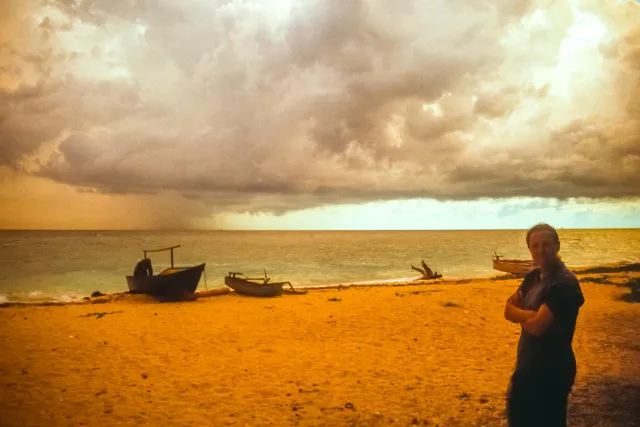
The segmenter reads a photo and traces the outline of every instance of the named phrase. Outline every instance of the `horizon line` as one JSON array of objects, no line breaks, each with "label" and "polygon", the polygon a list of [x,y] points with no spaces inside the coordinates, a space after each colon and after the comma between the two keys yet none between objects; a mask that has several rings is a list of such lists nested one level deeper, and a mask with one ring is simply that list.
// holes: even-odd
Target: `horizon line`
[{"label": "horizon line", "polygon": [[[524,228],[461,228],[419,229],[230,229],[193,229],[189,228],[177,229],[168,228],[146,229],[102,229],[98,228],[94,229],[68,229],[44,228],[40,229],[0,228],[0,232],[18,231],[25,232],[218,232],[222,231],[227,232],[324,232],[410,232],[433,231],[519,231],[528,230],[530,227]],[[640,230],[640,227],[579,227],[575,228],[569,227],[554,227],[559,230]]]}]

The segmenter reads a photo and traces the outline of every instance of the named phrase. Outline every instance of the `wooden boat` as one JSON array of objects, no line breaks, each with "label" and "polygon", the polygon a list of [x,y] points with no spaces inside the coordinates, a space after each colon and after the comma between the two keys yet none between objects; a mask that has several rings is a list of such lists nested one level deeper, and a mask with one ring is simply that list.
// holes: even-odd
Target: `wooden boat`
[{"label": "wooden boat", "polygon": [[514,275],[523,276],[530,271],[535,267],[533,261],[529,260],[507,259],[503,259],[502,256],[494,253],[492,257],[493,263],[493,269],[507,273],[514,274]]},{"label": "wooden boat", "polygon": [[266,269],[264,278],[255,278],[237,277],[245,275],[243,273],[235,272],[230,272],[228,276],[225,276],[225,284],[239,294],[251,296],[264,297],[271,297],[280,296],[283,292],[283,285],[289,285],[292,293],[307,293],[296,291],[293,287],[290,282],[270,282],[270,278],[266,276]]},{"label": "wooden boat", "polygon": [[[130,293],[143,293],[158,296],[182,297],[194,294],[205,268],[205,263],[199,265],[188,267],[174,267],[174,261],[173,250],[180,247],[179,245],[167,248],[150,250],[143,250],[144,255],[144,259],[137,263],[133,276],[126,276]],[[165,251],[171,251],[171,267],[164,270],[157,275],[153,275],[153,271],[151,261],[146,254],[150,252],[162,252]]]}]

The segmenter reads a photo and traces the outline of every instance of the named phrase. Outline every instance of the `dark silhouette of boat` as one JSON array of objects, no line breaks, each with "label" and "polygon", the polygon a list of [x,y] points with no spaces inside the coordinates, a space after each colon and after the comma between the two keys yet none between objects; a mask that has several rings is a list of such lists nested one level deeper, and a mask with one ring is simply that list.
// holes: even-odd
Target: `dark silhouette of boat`
[{"label": "dark silhouette of boat", "polygon": [[[198,286],[200,280],[205,268],[205,263],[194,266],[184,267],[174,267],[174,261],[173,250],[181,246],[178,245],[166,248],[150,250],[143,250],[144,255],[144,259],[137,263],[134,272],[133,276],[126,276],[130,293],[143,293],[163,297],[171,297],[179,299],[189,298],[193,295]],[[151,261],[147,256],[148,252],[162,252],[165,251],[171,251],[171,267],[164,270],[158,274],[154,276]]]}]

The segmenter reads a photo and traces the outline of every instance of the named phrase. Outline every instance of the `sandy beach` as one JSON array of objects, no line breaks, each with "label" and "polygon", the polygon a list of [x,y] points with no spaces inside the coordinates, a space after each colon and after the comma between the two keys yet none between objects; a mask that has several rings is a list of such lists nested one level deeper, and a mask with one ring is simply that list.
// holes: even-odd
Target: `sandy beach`
[{"label": "sandy beach", "polygon": [[[230,294],[180,303],[155,303],[143,297],[121,299],[102,304],[0,308],[0,426],[24,426],[200,425],[277,426],[343,426],[406,425],[451,426],[502,425],[505,391],[514,364],[519,328],[503,319],[503,304],[520,281],[479,279],[408,286],[389,286],[315,290],[305,295],[288,295],[268,300]],[[578,319],[574,345],[579,372],[569,408],[571,426],[638,426],[640,387],[640,304],[631,304],[622,298],[629,289],[612,285],[640,275],[636,272],[581,275],[586,302]]]}]

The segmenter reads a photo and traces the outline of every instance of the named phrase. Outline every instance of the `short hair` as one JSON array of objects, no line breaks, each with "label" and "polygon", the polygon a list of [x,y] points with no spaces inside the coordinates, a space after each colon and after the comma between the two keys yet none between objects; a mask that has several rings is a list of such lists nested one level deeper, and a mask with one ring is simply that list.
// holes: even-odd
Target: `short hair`
[{"label": "short hair", "polygon": [[529,229],[527,233],[526,238],[527,247],[529,247],[530,239],[530,235],[535,232],[540,231],[547,231],[551,233],[553,237],[559,248],[560,248],[560,241],[559,236],[555,228],[550,225],[546,223],[539,223]]}]

